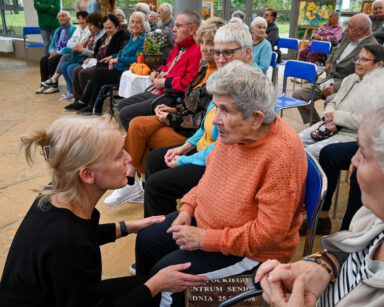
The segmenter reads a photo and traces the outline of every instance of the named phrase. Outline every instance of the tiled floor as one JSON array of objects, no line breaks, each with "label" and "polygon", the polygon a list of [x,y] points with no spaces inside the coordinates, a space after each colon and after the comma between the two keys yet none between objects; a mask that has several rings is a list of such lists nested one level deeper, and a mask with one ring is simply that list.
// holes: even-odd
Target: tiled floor
[{"label": "tiled floor", "polygon": [[[67,104],[59,101],[61,94],[39,95],[34,94],[34,90],[39,86],[40,79],[38,65],[27,68],[24,61],[6,57],[0,57],[0,274],[3,268],[8,251],[14,235],[25,214],[36,196],[35,189],[40,189],[51,180],[43,159],[37,151],[34,165],[30,166],[26,163],[23,155],[19,151],[19,137],[31,130],[48,127],[56,119],[69,113],[63,112],[63,107]],[[128,237],[102,247],[103,263],[103,278],[129,275],[129,265],[134,262],[134,235]],[[101,212],[101,222],[113,222],[126,219],[136,219],[143,216],[143,204],[128,204],[115,208],[106,207],[101,199],[97,207]],[[299,114],[297,109],[285,111],[284,117],[298,132],[305,127],[299,119]],[[334,222],[333,231],[336,231],[339,227],[345,204],[345,193],[341,193],[337,218]],[[302,240],[297,255],[301,255],[303,244]],[[346,186],[342,185],[342,190],[346,191]],[[65,84],[61,78],[61,84]],[[321,106],[321,102],[317,106]]]}]

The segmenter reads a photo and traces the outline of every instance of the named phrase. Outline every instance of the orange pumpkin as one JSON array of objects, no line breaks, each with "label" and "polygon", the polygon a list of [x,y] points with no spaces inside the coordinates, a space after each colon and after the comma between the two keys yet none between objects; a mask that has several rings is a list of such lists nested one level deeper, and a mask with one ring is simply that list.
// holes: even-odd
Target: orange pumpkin
[{"label": "orange pumpkin", "polygon": [[132,65],[131,63],[130,70],[131,72],[140,75],[149,75],[150,71],[151,71],[149,67],[145,64],[141,63],[133,63]]},{"label": "orange pumpkin", "polygon": [[149,75],[149,74],[151,70],[146,64],[138,64],[135,70],[136,70],[135,73],[139,75]]},{"label": "orange pumpkin", "polygon": [[142,64],[146,63],[144,61],[144,55],[141,53],[140,52],[137,56],[137,63]]}]

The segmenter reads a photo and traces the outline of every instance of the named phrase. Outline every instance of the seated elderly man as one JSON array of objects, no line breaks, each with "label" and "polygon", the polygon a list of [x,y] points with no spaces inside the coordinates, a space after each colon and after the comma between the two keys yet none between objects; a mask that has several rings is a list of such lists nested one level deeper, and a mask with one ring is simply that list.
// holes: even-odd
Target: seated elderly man
[{"label": "seated elderly man", "polygon": [[372,7],[373,14],[368,16],[371,20],[372,24],[372,29],[373,35],[380,45],[384,43],[384,0],[377,0],[373,2]]},{"label": "seated elderly man", "polygon": [[201,56],[199,45],[193,40],[200,23],[200,16],[197,12],[190,10],[186,10],[179,13],[176,18],[173,30],[176,45],[170,54],[167,63],[159,68],[159,70],[151,73],[150,78],[153,83],[153,90],[135,95],[120,102],[118,106],[120,120],[125,130],[128,130],[129,123],[134,117],[138,116],[153,115],[156,106],[162,104],[169,106],[173,106],[176,102],[176,97],[171,95],[166,96],[157,100],[156,103],[152,103],[159,95],[163,94],[165,89],[175,89],[184,92],[196,75],[199,69]]},{"label": "seated elderly man", "polygon": [[151,31],[153,31],[159,28],[159,16],[157,12],[153,11],[148,15],[148,20],[150,24]]},{"label": "seated elderly man", "polygon": [[[136,242],[136,262],[138,275],[154,273],[162,268],[180,262],[192,262],[188,273],[205,275],[210,279],[239,274],[253,269],[260,262],[275,256],[282,261],[287,261],[293,257],[299,240],[298,230],[301,222],[300,210],[303,199],[307,168],[306,155],[297,133],[283,120],[275,114],[276,95],[272,83],[260,71],[237,59],[213,73],[207,80],[207,91],[213,95],[213,100],[217,108],[213,123],[217,125],[219,134],[215,147],[207,158],[206,170],[198,185],[185,195],[181,201],[180,211],[169,214],[164,222],[139,233]],[[183,306],[183,294],[164,292],[162,296],[162,306]]]},{"label": "seated elderly man", "polygon": [[[327,41],[331,42],[333,44],[337,44],[341,40],[342,36],[344,30],[342,25],[339,22],[339,13],[336,11],[332,11],[329,15],[328,23],[326,23],[318,28],[316,32],[312,36],[312,40]],[[309,57],[312,41],[299,51],[299,60],[304,61],[309,61]],[[311,58],[311,62],[315,63],[317,60],[320,53],[318,52],[313,52]]]},{"label": "seated elderly man", "polygon": [[[333,99],[334,95],[339,89],[344,78],[353,73],[355,68],[353,60],[359,53],[362,47],[368,44],[378,43],[372,35],[371,26],[371,22],[366,14],[360,13],[353,16],[349,21],[342,40],[338,46],[334,48],[327,60],[325,68],[327,75],[325,78],[318,80],[316,84],[314,100],[325,99],[325,105]],[[292,96],[297,99],[308,101],[309,102],[313,85],[309,84],[293,92]],[[314,105],[308,105],[310,106],[300,107],[299,109],[304,123],[308,123],[310,120],[310,112]],[[316,122],[320,120],[318,113],[314,110],[313,115],[313,121]]]},{"label": "seated elderly man", "polygon": [[275,20],[277,16],[277,12],[275,10],[271,9],[266,9],[263,16],[267,21],[268,25],[266,30],[265,37],[271,44],[273,48],[277,43],[279,38],[279,29],[277,25],[275,24]]}]

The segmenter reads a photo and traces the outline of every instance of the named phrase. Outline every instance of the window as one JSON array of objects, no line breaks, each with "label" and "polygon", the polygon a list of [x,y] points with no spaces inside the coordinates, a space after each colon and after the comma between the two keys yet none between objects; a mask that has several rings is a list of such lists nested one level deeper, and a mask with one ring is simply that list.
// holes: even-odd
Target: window
[{"label": "window", "polygon": [[25,21],[22,0],[4,0],[0,2],[0,35],[7,36],[22,36],[22,30],[25,25]]}]

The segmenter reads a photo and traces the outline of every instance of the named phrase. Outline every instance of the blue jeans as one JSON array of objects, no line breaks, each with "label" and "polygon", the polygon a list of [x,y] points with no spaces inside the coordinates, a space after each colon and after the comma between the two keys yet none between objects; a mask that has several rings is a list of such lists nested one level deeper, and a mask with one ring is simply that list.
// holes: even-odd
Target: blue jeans
[{"label": "blue jeans", "polygon": [[56,30],[57,29],[41,29],[41,33],[45,48],[45,55],[48,55],[49,53],[49,47],[51,43],[53,37]]},{"label": "blue jeans", "polygon": [[75,68],[75,67],[79,66],[79,64],[70,62],[71,61],[69,61],[62,63],[61,68],[60,68],[64,78],[66,80],[68,91],[69,93],[73,93],[73,71]]}]

